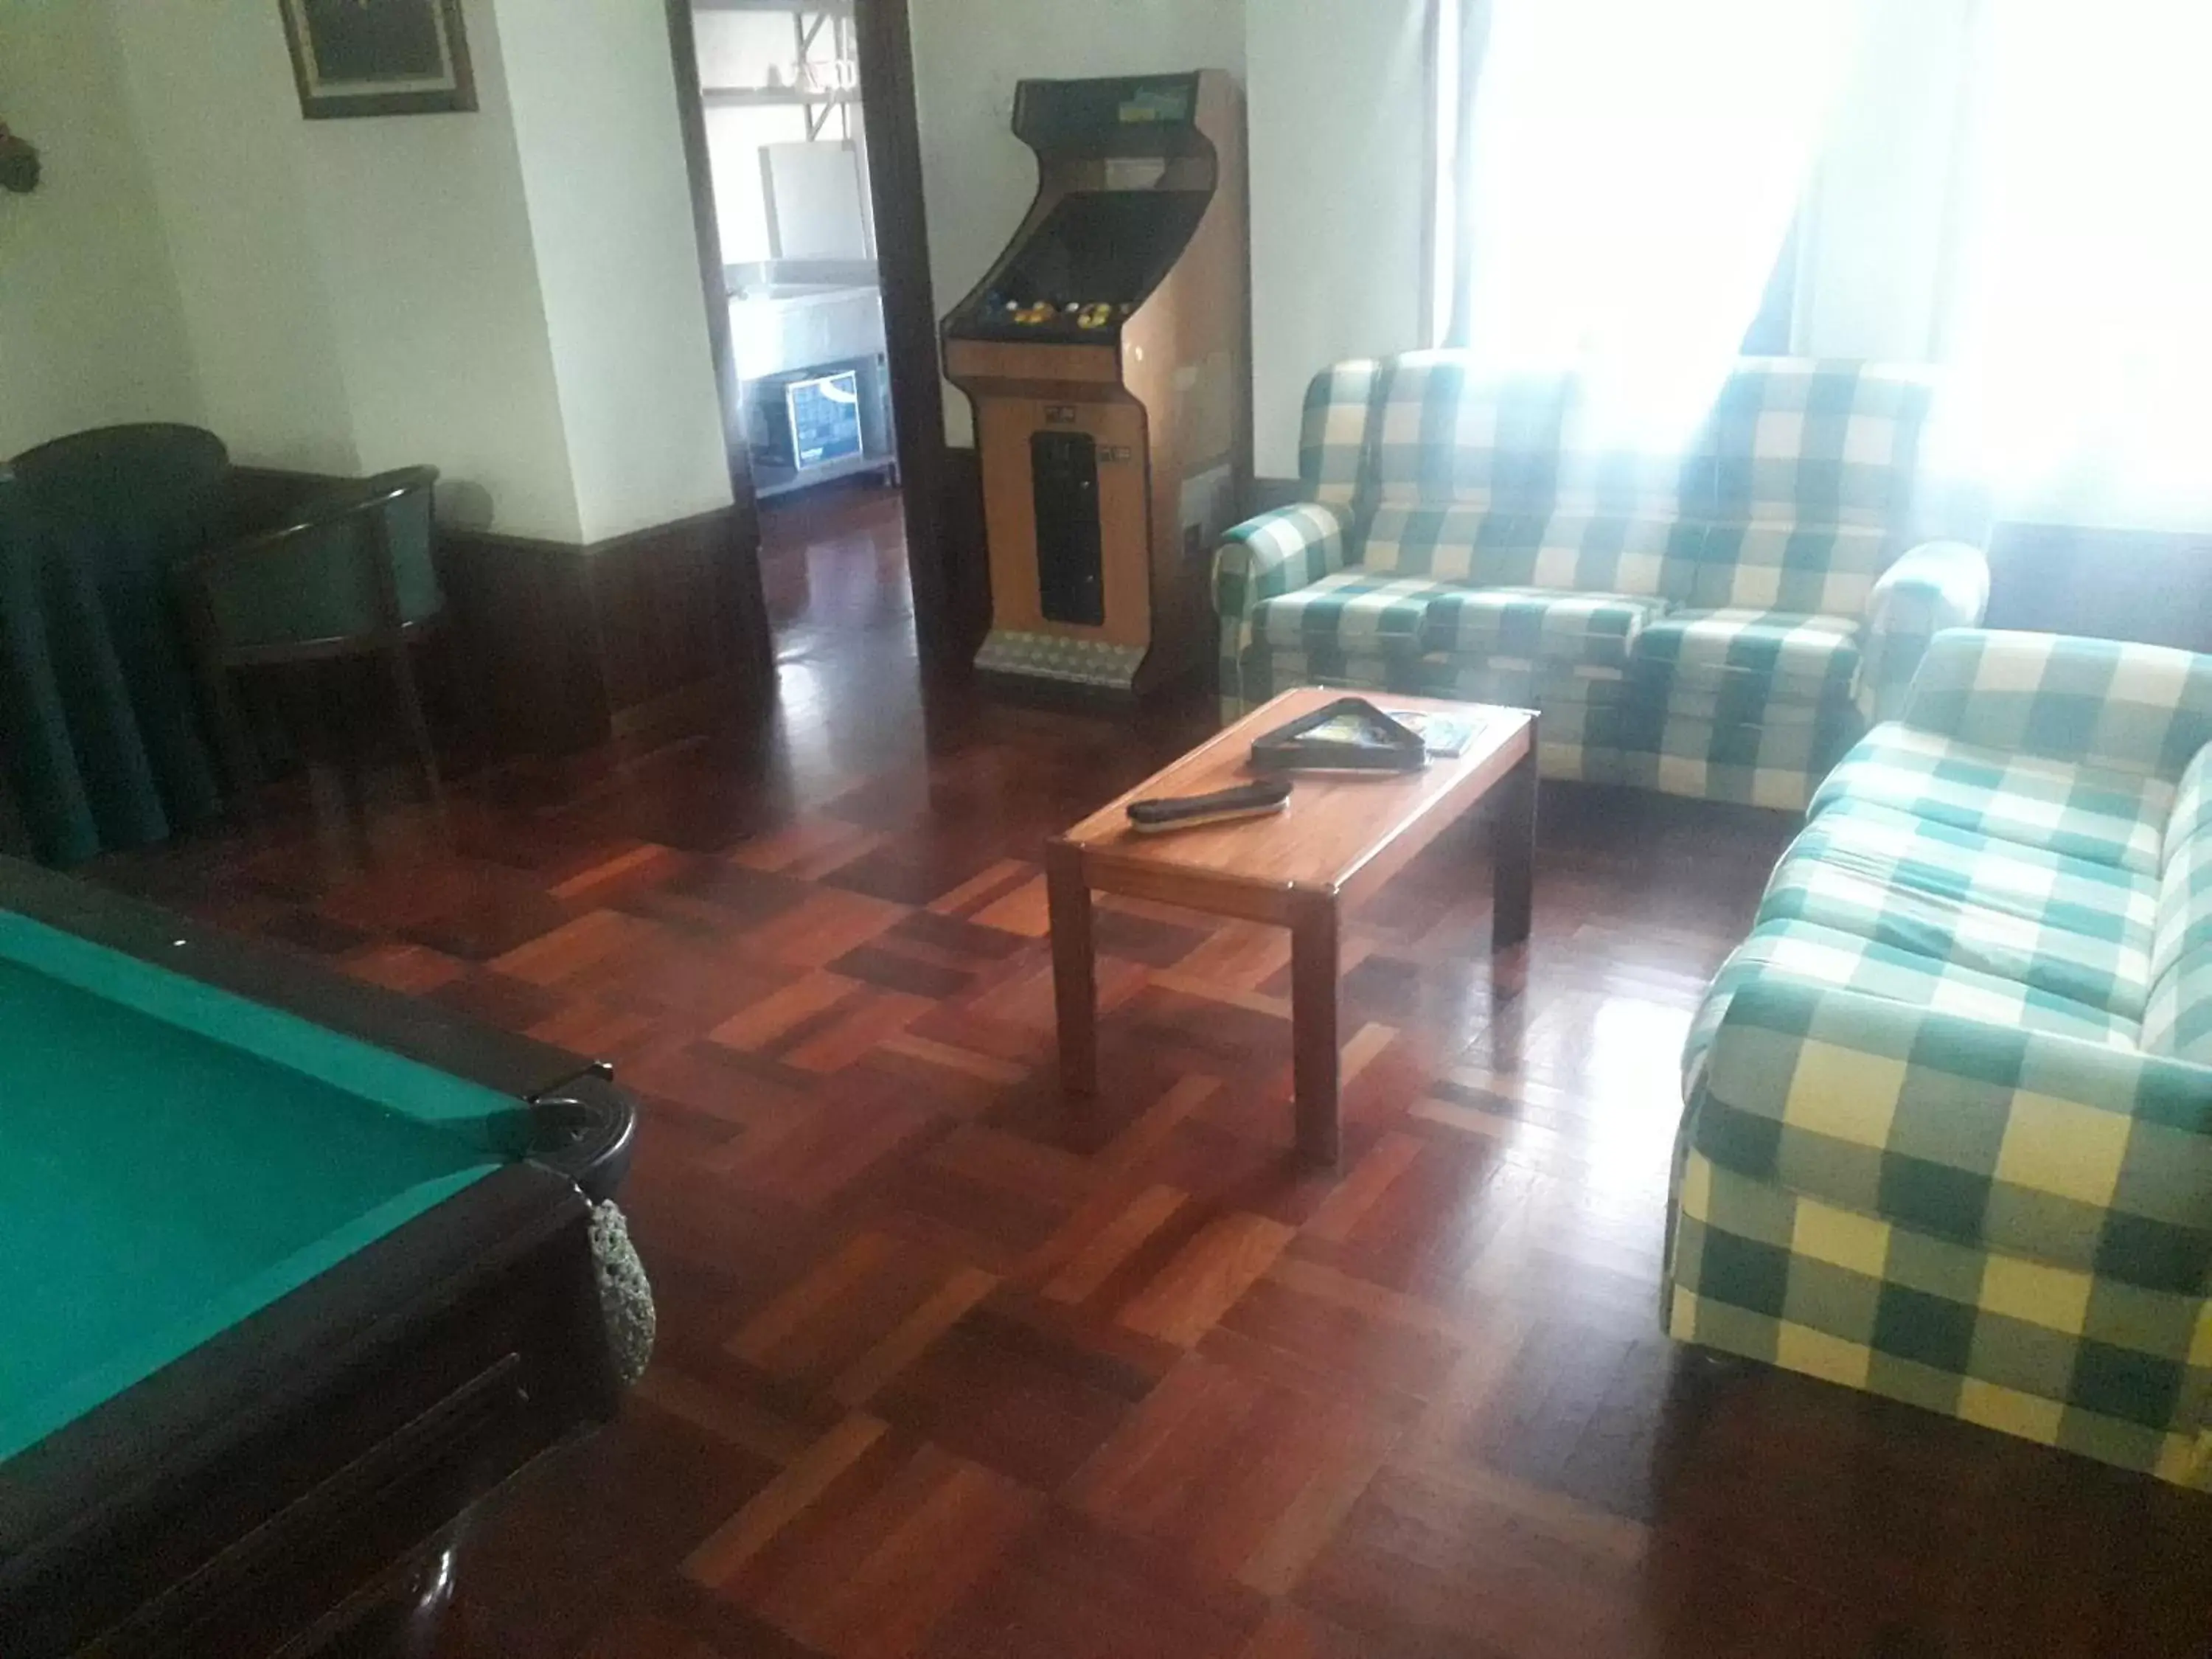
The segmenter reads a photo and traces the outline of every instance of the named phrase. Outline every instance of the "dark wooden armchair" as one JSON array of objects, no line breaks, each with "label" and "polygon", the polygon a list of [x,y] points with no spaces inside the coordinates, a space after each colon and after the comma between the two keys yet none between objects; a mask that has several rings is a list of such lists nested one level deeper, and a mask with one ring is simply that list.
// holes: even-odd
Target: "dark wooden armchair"
[{"label": "dark wooden armchair", "polygon": [[258,765],[231,677],[236,671],[377,654],[388,661],[407,731],[434,802],[442,799],[438,763],[409,648],[443,616],[444,602],[434,565],[432,493],[438,470],[419,465],[348,483],[314,497],[283,526],[196,557],[177,568],[175,579],[207,705],[216,723],[225,763],[239,792],[250,794],[258,781]]}]

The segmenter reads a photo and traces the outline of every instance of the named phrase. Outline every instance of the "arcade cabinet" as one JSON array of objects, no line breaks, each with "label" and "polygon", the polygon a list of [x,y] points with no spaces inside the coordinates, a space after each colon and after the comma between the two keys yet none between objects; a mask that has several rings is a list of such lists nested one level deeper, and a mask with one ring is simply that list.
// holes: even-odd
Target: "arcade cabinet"
[{"label": "arcade cabinet", "polygon": [[1039,156],[1040,190],[1008,250],[943,325],[945,374],[973,402],[983,483],[994,621],[975,665],[989,680],[1076,685],[1117,697],[1141,696],[1193,672],[1212,656],[1210,555],[1247,494],[1250,469],[1247,207],[1241,95],[1226,73],[1208,70],[1123,79],[1021,82],[1012,129]]}]

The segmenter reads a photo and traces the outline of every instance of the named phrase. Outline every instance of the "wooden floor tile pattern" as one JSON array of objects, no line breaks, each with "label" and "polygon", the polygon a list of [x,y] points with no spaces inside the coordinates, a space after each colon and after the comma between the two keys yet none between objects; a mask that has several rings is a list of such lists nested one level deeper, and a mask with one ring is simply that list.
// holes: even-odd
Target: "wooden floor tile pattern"
[{"label": "wooden floor tile pattern", "polygon": [[617,1426],[533,1469],[474,1524],[447,1659],[1308,1659],[1342,1656],[2191,1654],[2212,1653],[2212,1502],[1803,1378],[1689,1364],[1657,1332],[1656,1288],[1680,1040],[1704,982],[1740,931],[1789,826],[1771,816],[1589,790],[1548,794],[1533,945],[1491,962],[1482,826],[1449,835],[1351,923],[1346,941],[1346,1159],[1332,1176],[1290,1158],[1288,948],[1274,931],[1108,900],[1100,910],[1103,1094],[1078,1107],[1056,1092],[1041,841],[1143,775],[1205,729],[1200,708],[1116,720],[988,707],[964,693],[916,690],[891,509],[867,496],[800,526],[769,566],[785,658],[785,702],[768,727],[495,775],[460,788],[444,821],[394,805],[374,817],[366,866],[303,819],[106,864],[95,873],[399,988],[614,1060],[647,1113],[626,1205],[661,1298],[659,1356]]}]

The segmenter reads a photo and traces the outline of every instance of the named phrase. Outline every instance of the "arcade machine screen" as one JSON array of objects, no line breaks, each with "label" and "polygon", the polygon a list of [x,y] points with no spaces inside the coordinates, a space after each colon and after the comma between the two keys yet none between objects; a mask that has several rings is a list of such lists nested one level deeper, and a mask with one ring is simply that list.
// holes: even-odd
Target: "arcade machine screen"
[{"label": "arcade machine screen", "polygon": [[1109,337],[1167,275],[1194,234],[1212,197],[1208,190],[1082,191],[1065,197],[1053,208],[957,331],[974,337],[1014,338]]}]

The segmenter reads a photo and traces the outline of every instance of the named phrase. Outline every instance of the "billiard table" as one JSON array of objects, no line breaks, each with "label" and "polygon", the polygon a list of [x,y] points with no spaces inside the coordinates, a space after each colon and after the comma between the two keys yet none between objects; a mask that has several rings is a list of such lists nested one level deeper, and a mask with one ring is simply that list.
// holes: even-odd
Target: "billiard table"
[{"label": "billiard table", "polygon": [[27,864],[0,858],[0,1650],[11,1659],[86,1654],[238,1659],[311,1651],[389,1600],[474,1502],[544,1450],[615,1413],[650,1315],[610,1290],[631,1268],[608,1202],[628,1167],[635,1110],[604,1068]]}]

